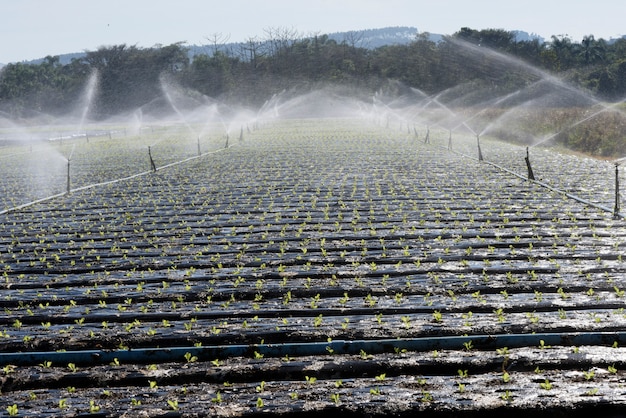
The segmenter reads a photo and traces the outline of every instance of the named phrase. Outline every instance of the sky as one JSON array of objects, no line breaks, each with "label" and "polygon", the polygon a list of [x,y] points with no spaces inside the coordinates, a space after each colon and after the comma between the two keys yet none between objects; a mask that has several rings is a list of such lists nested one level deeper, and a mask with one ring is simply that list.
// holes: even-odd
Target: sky
[{"label": "sky", "polygon": [[21,62],[53,55],[96,50],[100,47],[124,44],[144,48],[181,42],[190,45],[210,44],[215,38],[229,43],[264,38],[275,29],[288,30],[302,36],[396,26],[416,27],[418,31],[450,35],[462,28],[520,30],[540,35],[548,40],[554,35],[565,35],[578,42],[586,35],[607,39],[626,35],[626,0],[319,0],[0,0],[0,63]]}]

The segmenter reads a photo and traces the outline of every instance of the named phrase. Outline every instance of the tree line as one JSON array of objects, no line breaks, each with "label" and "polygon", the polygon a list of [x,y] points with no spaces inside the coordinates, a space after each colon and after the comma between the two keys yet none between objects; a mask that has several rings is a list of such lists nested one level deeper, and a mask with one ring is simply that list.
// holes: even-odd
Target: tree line
[{"label": "tree line", "polygon": [[[404,85],[432,94],[463,86],[478,85],[493,89],[506,89],[532,82],[538,75],[529,68],[557,75],[606,100],[621,100],[626,94],[626,38],[611,42],[588,35],[578,42],[567,36],[553,36],[548,43],[536,40],[517,41],[514,32],[497,29],[478,30],[463,28],[438,42],[432,41],[428,33],[421,33],[409,44],[391,45],[370,49],[364,46],[358,33],[352,32],[341,43],[331,39],[327,35],[299,36],[292,31],[279,29],[269,30],[265,39],[252,38],[228,49],[215,37],[206,52],[189,57],[188,50],[182,43],[144,48],[124,44],[102,47],[64,65],[60,63],[59,57],[48,56],[39,64],[15,63],[5,66],[0,73],[0,114],[16,118],[26,118],[35,114],[62,115],[81,98],[90,75],[97,69],[98,79],[97,99],[90,114],[91,118],[100,119],[136,109],[163,97],[162,84],[164,79],[196,95],[217,98],[223,101],[258,107],[273,94],[296,85],[314,85],[327,82],[347,84],[373,92],[390,79],[399,81]],[[489,60],[485,50],[500,54],[498,60]],[[514,57],[509,62],[504,57]]]}]

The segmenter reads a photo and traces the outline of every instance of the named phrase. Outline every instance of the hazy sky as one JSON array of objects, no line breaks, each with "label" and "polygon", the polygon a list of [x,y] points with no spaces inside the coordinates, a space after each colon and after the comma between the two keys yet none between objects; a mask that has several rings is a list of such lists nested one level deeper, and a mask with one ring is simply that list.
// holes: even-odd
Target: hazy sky
[{"label": "hazy sky", "polygon": [[394,26],[414,26],[421,32],[451,34],[462,28],[520,30],[538,34],[547,39],[552,35],[568,35],[578,43],[584,35],[592,34],[597,38],[617,37],[626,34],[626,0],[262,0],[0,0],[0,63],[14,62],[67,53],[94,50],[101,46],[123,44],[149,47],[159,44],[165,45],[182,41],[188,44],[205,44],[216,34],[220,34],[231,42],[244,41],[251,38],[264,39],[267,29],[276,28],[296,30],[299,35],[308,35]]}]

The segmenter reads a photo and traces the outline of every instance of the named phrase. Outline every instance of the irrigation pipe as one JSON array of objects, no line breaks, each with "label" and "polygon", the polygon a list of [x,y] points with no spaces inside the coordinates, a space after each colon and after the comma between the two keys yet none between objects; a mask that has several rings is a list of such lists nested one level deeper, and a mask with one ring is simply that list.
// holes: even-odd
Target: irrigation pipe
[{"label": "irrigation pipe", "polygon": [[549,346],[611,346],[616,343],[626,343],[626,332],[583,332],[581,333],[549,333],[480,335],[433,337],[426,337],[407,339],[346,340],[336,340],[328,342],[299,343],[295,342],[274,344],[230,345],[221,345],[202,347],[147,348],[124,350],[92,350],[0,353],[0,365],[33,366],[49,362],[53,365],[65,365],[72,363],[79,365],[88,365],[118,363],[137,364],[152,364],[166,362],[184,362],[188,356],[195,356],[201,361],[239,357],[259,358],[260,356],[280,358],[286,356],[290,357],[327,355],[331,353],[341,355],[354,355],[364,352],[368,354],[395,353],[400,350],[413,351],[454,350],[491,350],[505,347],[509,348]]},{"label": "irrigation pipe", "polygon": [[[586,205],[608,212],[613,213],[615,217],[623,218],[626,217],[623,213],[616,213],[613,209],[603,205],[598,204],[552,186],[542,181],[534,179],[530,179],[525,176],[493,162],[474,157],[454,150],[448,150],[455,153],[463,157],[479,161],[490,165],[502,171],[506,172],[523,180],[530,181],[549,190],[560,194]],[[449,149],[441,146],[440,146],[442,148],[447,150]]]},{"label": "irrigation pipe", "polygon": [[[37,200],[25,203],[21,205],[6,209],[0,211],[0,215],[9,214],[7,213],[15,212],[28,207],[64,196],[71,192],[81,191],[93,188],[116,183],[128,180],[153,173],[155,171],[149,170],[124,177],[108,181],[97,183],[95,183],[69,190],[66,192],[60,193],[42,198]],[[202,154],[193,156],[182,160],[171,163],[158,167],[159,171],[161,169],[167,168],[188,162],[192,160],[200,158],[207,155],[212,154],[226,150],[228,148],[220,148],[215,150],[206,152]]]},{"label": "irrigation pipe", "polygon": [[[509,173],[522,179],[531,181],[551,191],[559,193],[564,195],[567,197],[589,206],[591,206],[604,211],[613,213],[613,209],[587,200],[580,197],[554,187],[542,181],[529,179],[522,175],[499,165],[495,163],[488,161],[483,161],[499,169]],[[621,213],[616,215],[622,217],[624,216]]]}]

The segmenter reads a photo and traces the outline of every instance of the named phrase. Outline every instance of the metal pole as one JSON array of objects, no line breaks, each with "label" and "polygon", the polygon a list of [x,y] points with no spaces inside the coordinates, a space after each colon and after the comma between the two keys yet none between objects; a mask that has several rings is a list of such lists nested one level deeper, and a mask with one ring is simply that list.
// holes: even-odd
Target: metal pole
[{"label": "metal pole", "polygon": [[151,153],[151,146],[148,146],[149,157],[151,168],[155,173],[157,170],[156,166],[153,160]]},{"label": "metal pole", "polygon": [[68,159],[67,164],[67,183],[66,190],[67,194],[69,194],[71,190],[70,173],[70,159]]},{"label": "metal pole", "polygon": [[528,174],[528,179],[531,180],[535,180],[534,174],[532,169],[529,157],[529,149],[530,148],[526,147],[526,154],[525,161],[527,166]]},{"label": "metal pole", "polygon": [[478,154],[478,159],[479,161],[483,161],[483,157],[480,145],[480,138],[478,133],[476,136],[477,140]]},{"label": "metal pole", "polygon": [[619,218],[620,205],[619,188],[619,165],[617,162],[615,165],[615,204],[613,213],[614,217],[615,218]]}]

